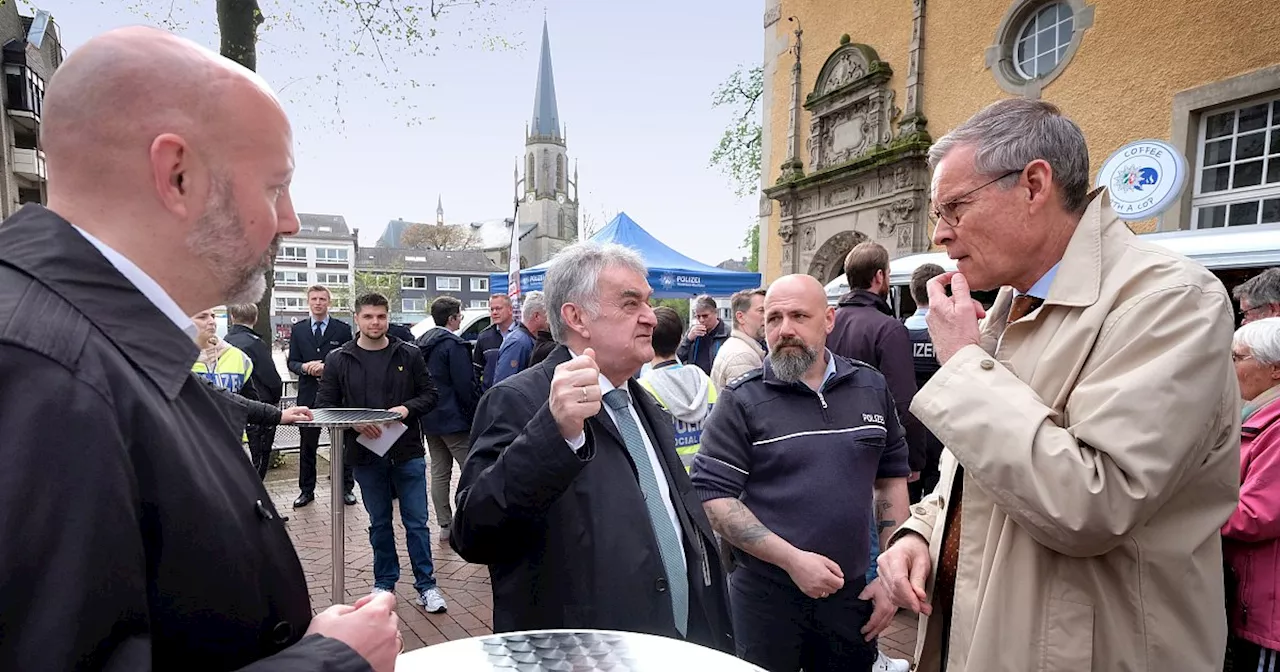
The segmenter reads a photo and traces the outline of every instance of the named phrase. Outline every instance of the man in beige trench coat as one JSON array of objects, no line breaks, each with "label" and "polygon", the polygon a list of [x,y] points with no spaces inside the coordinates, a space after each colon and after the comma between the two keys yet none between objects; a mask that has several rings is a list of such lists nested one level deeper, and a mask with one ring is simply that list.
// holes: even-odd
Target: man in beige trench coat
[{"label": "man in beige trench coat", "polygon": [[[878,563],[898,605],[922,613],[916,655],[922,672],[1221,671],[1226,634],[1219,528],[1235,507],[1238,488],[1239,393],[1230,358],[1232,305],[1221,283],[1202,266],[1138,239],[1114,213],[1104,189],[1089,194],[1089,162],[1083,133],[1051,104],[1028,99],[995,102],[932,147],[934,238],[957,261],[958,271],[931,280],[929,327],[942,368],[916,396],[911,409],[946,445],[938,488],[919,503]],[[986,319],[968,289],[1003,287]]]}]

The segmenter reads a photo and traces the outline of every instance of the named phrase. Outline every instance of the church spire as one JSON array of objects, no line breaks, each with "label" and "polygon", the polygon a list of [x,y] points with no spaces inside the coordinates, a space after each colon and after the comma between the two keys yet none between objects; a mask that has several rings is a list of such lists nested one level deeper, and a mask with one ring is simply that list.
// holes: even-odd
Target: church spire
[{"label": "church spire", "polygon": [[444,225],[444,212],[442,204],[442,196],[438,196],[438,202],[436,214],[437,216],[437,225]]},{"label": "church spire", "polygon": [[561,135],[556,98],[547,23],[544,17],[540,58],[532,123],[532,135],[560,139]]}]

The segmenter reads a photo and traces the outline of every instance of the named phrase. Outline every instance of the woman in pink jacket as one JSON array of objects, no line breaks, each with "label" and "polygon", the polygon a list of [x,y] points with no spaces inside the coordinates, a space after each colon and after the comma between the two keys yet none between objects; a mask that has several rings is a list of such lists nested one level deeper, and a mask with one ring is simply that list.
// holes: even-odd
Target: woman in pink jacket
[{"label": "woman in pink jacket", "polygon": [[1269,318],[1247,323],[1234,333],[1232,356],[1245,405],[1242,412],[1241,483],[1238,507],[1223,528],[1225,557],[1237,585],[1230,603],[1231,665],[1235,672],[1280,671],[1280,608],[1277,604],[1277,589],[1280,584],[1280,318]]}]

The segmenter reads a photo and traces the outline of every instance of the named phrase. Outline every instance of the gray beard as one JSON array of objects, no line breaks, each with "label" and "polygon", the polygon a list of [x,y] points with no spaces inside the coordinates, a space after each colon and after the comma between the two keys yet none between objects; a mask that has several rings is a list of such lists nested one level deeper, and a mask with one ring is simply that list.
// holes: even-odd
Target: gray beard
[{"label": "gray beard", "polygon": [[800,381],[811,366],[817,361],[819,354],[818,350],[804,343],[800,352],[796,352],[795,348],[788,347],[786,353],[776,349],[771,349],[768,356],[775,377],[784,382],[791,383]]},{"label": "gray beard", "polygon": [[189,251],[208,262],[208,271],[218,286],[220,296],[226,304],[256,303],[266,291],[265,273],[270,267],[282,237],[277,236],[267,250],[255,258],[246,241],[243,223],[236,212],[228,181],[215,179],[205,211],[187,242]]}]

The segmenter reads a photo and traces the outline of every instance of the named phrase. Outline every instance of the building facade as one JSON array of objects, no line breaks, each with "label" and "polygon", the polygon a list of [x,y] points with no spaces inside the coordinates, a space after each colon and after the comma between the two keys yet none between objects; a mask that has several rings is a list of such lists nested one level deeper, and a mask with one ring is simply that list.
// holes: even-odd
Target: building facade
[{"label": "building facade", "polygon": [[300,228],[298,234],[282,240],[275,262],[272,296],[272,324],[278,335],[286,337],[292,324],[308,315],[307,288],[317,283],[330,289],[332,312],[341,316],[349,313],[354,278],[356,251],[356,234],[349,229],[344,216],[338,215],[299,213]]},{"label": "building facade", "polygon": [[501,270],[480,250],[417,250],[375,247],[359,250],[356,257],[357,292],[366,288],[381,291],[391,300],[390,320],[395,323],[412,324],[428,318],[431,302],[441,296],[451,296],[460,300],[464,308],[488,308],[489,275]]},{"label": "building facade", "polygon": [[2,53],[4,76],[3,113],[0,117],[0,134],[3,138],[0,150],[4,168],[0,181],[0,216],[8,217],[25,203],[46,203],[46,181],[45,158],[39,142],[43,99],[45,85],[64,58],[58,27],[48,12],[40,12],[34,17],[19,15],[16,1],[0,4],[0,40],[3,44]]},{"label": "building facade", "polygon": [[929,249],[929,173],[924,159],[931,142],[997,98],[1023,96],[1052,101],[1081,126],[1089,143],[1091,171],[1095,176],[1109,156],[1130,141],[1150,138],[1168,141],[1186,157],[1190,174],[1176,203],[1158,218],[1130,223],[1139,232],[1280,222],[1280,37],[1280,14],[1262,1],[1195,3],[1184,0],[916,0],[898,3],[766,0],[764,19],[764,71],[761,223],[761,269],[769,279],[800,271],[827,282],[842,274],[843,258],[856,243],[869,239],[885,245],[895,257]]}]

